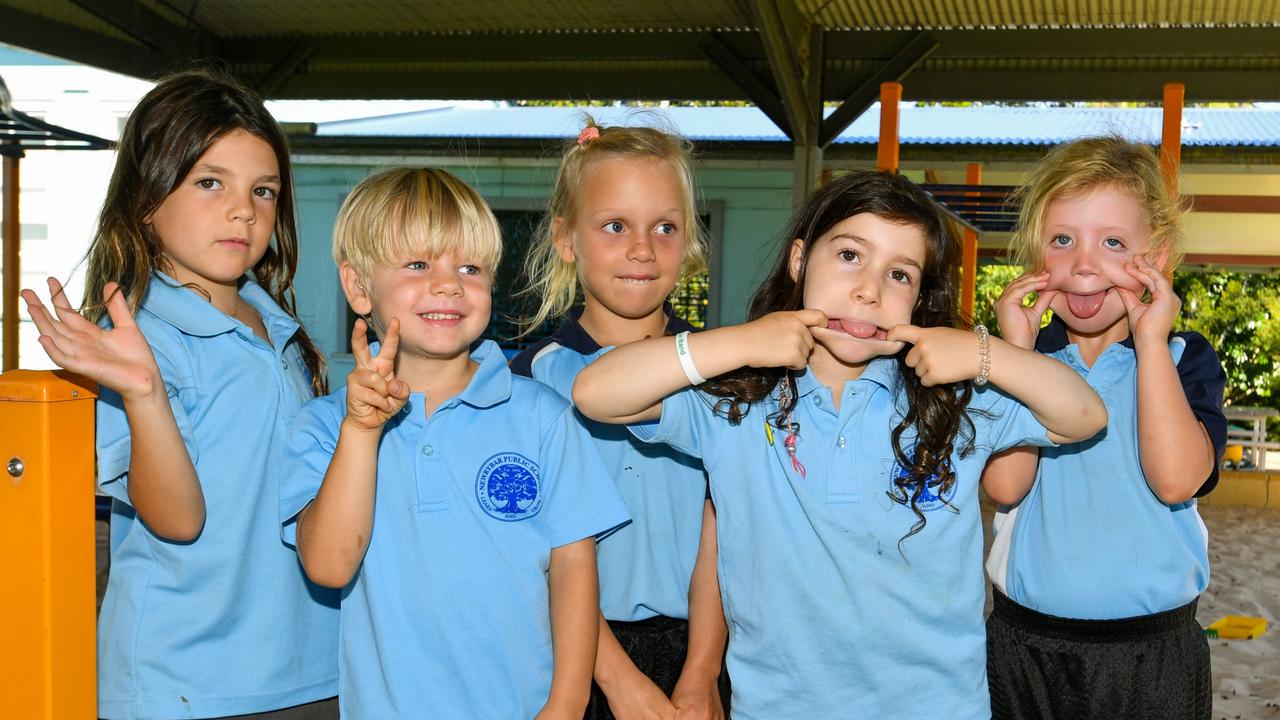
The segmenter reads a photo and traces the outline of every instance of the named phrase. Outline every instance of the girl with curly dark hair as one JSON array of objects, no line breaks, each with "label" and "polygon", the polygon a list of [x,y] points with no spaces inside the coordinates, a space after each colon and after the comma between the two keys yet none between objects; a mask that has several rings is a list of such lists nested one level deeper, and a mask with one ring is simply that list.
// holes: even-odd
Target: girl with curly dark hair
[{"label": "girl with curly dark hair", "polygon": [[581,412],[600,421],[629,424],[640,439],[663,442],[704,461],[718,515],[720,581],[730,633],[728,656],[735,718],[917,717],[988,718],[983,625],[982,537],[976,487],[986,459],[993,451],[1020,445],[1046,445],[1087,439],[1105,424],[1105,410],[1095,393],[1065,366],[966,327],[957,312],[959,248],[932,199],[909,181],[892,174],[856,171],[816,191],[795,215],[772,271],[752,300],[747,324],[632,343],[603,356],[579,374],[573,394]]}]

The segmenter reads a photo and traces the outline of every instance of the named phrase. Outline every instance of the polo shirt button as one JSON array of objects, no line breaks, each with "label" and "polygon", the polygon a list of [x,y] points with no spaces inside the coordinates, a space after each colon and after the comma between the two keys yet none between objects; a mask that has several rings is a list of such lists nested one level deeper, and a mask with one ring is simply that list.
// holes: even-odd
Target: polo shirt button
[{"label": "polo shirt button", "polygon": [[844,435],[838,437],[837,444],[839,448],[844,448],[846,443]]},{"label": "polo shirt button", "polygon": [[281,363],[283,368],[283,369],[287,370],[289,369],[289,365],[287,361],[282,359]]},{"label": "polo shirt button", "polygon": [[815,395],[814,398],[814,404],[818,406],[822,405],[821,399],[820,397]]},{"label": "polo shirt button", "polygon": [[422,451],[425,456],[431,456],[434,452],[434,448],[430,445],[423,445]]}]

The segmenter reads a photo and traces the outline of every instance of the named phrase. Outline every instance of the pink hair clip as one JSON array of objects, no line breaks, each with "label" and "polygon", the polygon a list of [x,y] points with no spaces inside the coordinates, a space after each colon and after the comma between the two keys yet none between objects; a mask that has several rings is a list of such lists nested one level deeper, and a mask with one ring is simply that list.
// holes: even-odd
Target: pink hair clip
[{"label": "pink hair clip", "polygon": [[577,143],[580,147],[586,144],[586,143],[599,137],[600,133],[599,128],[594,126],[589,126],[582,129],[577,139]]}]

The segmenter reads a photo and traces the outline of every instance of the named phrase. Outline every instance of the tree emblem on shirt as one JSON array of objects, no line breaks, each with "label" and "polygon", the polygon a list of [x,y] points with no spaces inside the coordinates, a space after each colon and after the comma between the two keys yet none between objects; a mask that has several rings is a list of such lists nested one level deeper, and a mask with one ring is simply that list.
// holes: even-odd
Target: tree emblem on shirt
[{"label": "tree emblem on shirt", "polygon": [[542,504],[542,498],[539,468],[536,463],[517,453],[500,453],[491,457],[482,464],[477,476],[476,491],[478,504],[490,516],[503,521],[516,521],[526,519],[537,514]]},{"label": "tree emblem on shirt", "polygon": [[[953,482],[944,491],[938,473],[932,473],[924,481],[916,501],[916,507],[924,513],[946,507],[955,513],[957,509],[950,503],[955,496],[957,483]],[[894,461],[890,475],[890,487],[886,493],[897,503],[910,506],[912,497],[921,483],[913,478],[907,468]],[[915,453],[913,448],[909,455],[914,463]]]}]

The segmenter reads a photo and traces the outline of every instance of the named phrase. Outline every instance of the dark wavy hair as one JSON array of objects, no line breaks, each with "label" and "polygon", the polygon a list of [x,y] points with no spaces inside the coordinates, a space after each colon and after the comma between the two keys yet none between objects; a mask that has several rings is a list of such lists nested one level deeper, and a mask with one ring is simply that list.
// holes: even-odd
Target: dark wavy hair
[{"label": "dark wavy hair", "polygon": [[[86,284],[82,311],[87,319],[97,323],[107,314],[101,298],[105,284],[117,281],[133,313],[138,311],[154,270],[163,270],[167,264],[160,238],[147,220],[180,185],[202,155],[226,134],[240,129],[262,140],[272,147],[280,169],[281,185],[277,200],[274,240],[252,269],[255,279],[282,309],[296,319],[293,282],[298,260],[298,241],[290,160],[285,135],[260,98],[228,75],[209,68],[174,73],[160,80],[140,101],[127,120],[118,145],[117,158],[95,234],[87,255]],[[313,393],[320,395],[327,393],[326,363],[321,353],[300,324],[295,337],[311,377]]]},{"label": "dark wavy hair", "polygon": [[[888,221],[918,226],[926,238],[926,252],[919,297],[910,321],[920,327],[969,328],[958,309],[961,249],[955,233],[933,200],[911,181],[894,173],[854,171],[816,190],[796,213],[781,240],[781,248],[772,271],[751,299],[747,320],[755,320],[772,312],[802,310],[807,264],[815,244],[838,223],[860,213],[871,213]],[[950,458],[959,443],[961,456],[973,451],[974,425],[965,411],[974,390],[970,381],[926,388],[905,361],[906,347],[895,356],[907,402],[907,412],[891,431],[895,457],[901,471],[892,473],[894,488],[887,493],[893,500],[910,507],[917,519],[902,540],[921,531],[927,522],[917,503],[926,489],[944,499],[956,481]],[[782,405],[765,420],[775,427],[785,430],[797,397],[796,380],[784,368],[743,368],[706,382],[701,389],[723,398],[714,407],[734,424],[741,423],[754,404],[767,397],[780,383],[787,383]],[[791,279],[790,258],[793,239],[803,240],[803,257],[796,281]],[[917,436],[914,449],[903,445],[903,434],[912,428]]]}]

